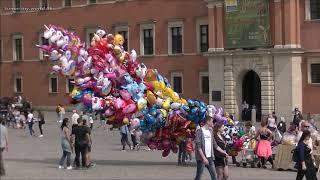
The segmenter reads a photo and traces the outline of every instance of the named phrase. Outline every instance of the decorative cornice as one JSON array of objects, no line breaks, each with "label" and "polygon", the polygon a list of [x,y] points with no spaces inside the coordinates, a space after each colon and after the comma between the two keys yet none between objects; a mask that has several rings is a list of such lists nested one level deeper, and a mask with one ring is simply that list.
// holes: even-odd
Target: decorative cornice
[{"label": "decorative cornice", "polygon": [[276,54],[280,55],[297,54],[303,54],[307,51],[305,49],[299,48],[279,48],[277,49],[273,48],[269,48],[271,49],[266,49],[248,50],[241,50],[243,49],[235,50],[225,50],[221,51],[211,50],[211,52],[209,48],[209,52],[205,53],[204,54],[205,57],[220,56],[237,56],[256,55],[271,55]]}]

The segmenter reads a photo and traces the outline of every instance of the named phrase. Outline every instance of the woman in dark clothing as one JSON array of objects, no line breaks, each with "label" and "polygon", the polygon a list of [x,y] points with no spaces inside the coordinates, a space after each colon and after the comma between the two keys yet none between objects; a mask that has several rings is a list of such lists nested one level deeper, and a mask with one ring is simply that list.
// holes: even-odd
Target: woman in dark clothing
[{"label": "woman in dark clothing", "polygon": [[[229,175],[228,170],[228,160],[226,156],[222,153],[216,150],[214,151],[215,159],[215,165],[217,173],[217,176],[218,180],[227,180]],[[224,131],[224,125],[221,123],[216,123],[214,127],[214,137],[217,144],[222,150],[226,151],[226,143],[225,139],[223,135]]]},{"label": "woman in dark clothing", "polygon": [[311,136],[311,135],[310,131],[306,130],[304,130],[302,135],[300,139],[296,151],[297,149],[298,160],[296,164],[295,163],[295,168],[298,169],[296,180],[302,180],[305,175],[306,177],[306,179],[309,180],[317,180],[317,179],[316,175],[317,171],[316,167],[315,167],[311,152],[311,150],[308,146],[308,141],[310,140]]},{"label": "woman in dark clothing", "polygon": [[43,134],[42,125],[45,124],[44,115],[42,111],[38,110],[38,123],[40,132],[40,136],[38,137],[43,137]]}]

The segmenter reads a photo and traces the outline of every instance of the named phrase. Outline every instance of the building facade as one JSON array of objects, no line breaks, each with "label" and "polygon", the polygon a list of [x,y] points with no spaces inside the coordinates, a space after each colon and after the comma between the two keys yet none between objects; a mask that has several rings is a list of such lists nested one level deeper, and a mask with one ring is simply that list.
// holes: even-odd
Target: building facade
[{"label": "building facade", "polygon": [[237,115],[241,115],[241,105],[245,100],[251,107],[255,104],[257,111],[258,119],[274,111],[287,118],[291,118],[293,109],[296,107],[300,108],[304,113],[319,114],[320,97],[319,76],[320,71],[319,67],[320,57],[320,35],[320,2],[315,0],[282,0],[258,1],[208,0],[209,37],[208,64],[209,68],[210,90],[210,96],[209,103],[224,106],[227,111]]},{"label": "building facade", "polygon": [[69,101],[68,94],[72,88],[72,84],[66,79],[60,76],[54,76],[50,74],[52,64],[35,45],[47,43],[43,36],[44,24],[53,24],[61,26],[75,32],[87,45],[95,31],[100,27],[106,29],[108,33],[120,33],[125,36],[126,42],[123,47],[128,50],[135,49],[139,56],[139,60],[147,65],[147,67],[156,69],[170,81],[176,92],[187,98],[195,98],[208,102],[209,92],[209,83],[207,59],[202,54],[208,50],[208,11],[205,2],[201,0],[193,1],[175,1],[155,0],[142,1],[136,0],[127,1],[111,0],[12,0],[0,1],[2,7],[1,14],[1,35],[0,96],[7,96],[22,95],[28,98],[37,106],[54,106],[59,103],[67,105]]},{"label": "building facade", "polygon": [[34,45],[48,43],[42,38],[43,24],[53,24],[60,25],[78,34],[82,40],[88,43],[96,29],[101,27],[112,33],[121,33],[126,39],[125,49],[136,49],[140,60],[150,68],[155,68],[170,80],[174,89],[186,98],[196,98],[215,105],[223,107],[229,112],[239,117],[241,112],[241,105],[243,101],[247,101],[251,107],[255,104],[259,118],[273,111],[290,119],[293,107],[299,107],[304,113],[319,114],[320,98],[320,1],[316,0],[161,0],[28,0],[6,0],[1,2],[1,26],[0,43],[1,47],[0,80],[0,96],[10,96],[22,94],[30,99],[36,106],[53,106],[59,103],[68,104],[68,93],[72,87],[68,80],[57,76],[53,76],[49,73],[52,65]]}]

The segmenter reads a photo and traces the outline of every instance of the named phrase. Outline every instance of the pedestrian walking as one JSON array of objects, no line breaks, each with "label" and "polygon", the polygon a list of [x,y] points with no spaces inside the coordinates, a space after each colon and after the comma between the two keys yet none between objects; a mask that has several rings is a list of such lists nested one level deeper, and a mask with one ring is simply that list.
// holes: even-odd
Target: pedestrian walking
[{"label": "pedestrian walking", "polygon": [[6,152],[8,152],[8,133],[7,128],[3,125],[4,121],[4,120],[1,116],[0,119],[0,176],[4,176],[6,174],[4,164],[3,153],[6,149]]},{"label": "pedestrian walking", "polygon": [[306,130],[304,130],[300,139],[298,143],[298,145],[295,151],[297,157],[297,161],[295,165],[295,168],[298,169],[296,180],[302,180],[305,175],[306,177],[306,179],[309,180],[317,180],[317,175],[316,177],[317,172],[317,168],[315,166],[314,159],[313,161],[312,155],[312,151],[308,144],[311,138],[311,134],[310,131]]},{"label": "pedestrian walking", "polygon": [[212,127],[213,125],[213,120],[211,117],[207,116],[205,122],[205,124],[200,128],[196,130],[196,136],[195,140],[196,146],[195,154],[197,162],[197,170],[195,180],[199,180],[201,178],[203,171],[204,166],[207,168],[210,174],[212,180],[216,180],[217,178],[214,161],[215,159],[214,153],[214,149],[215,149],[226,156],[228,156],[226,152],[221,149],[217,144],[214,138],[213,133]]},{"label": "pedestrian walking", "polygon": [[183,165],[181,166],[185,166],[186,164],[186,162],[185,161],[187,156],[186,151],[186,140],[184,139],[180,141],[178,145],[178,166]]},{"label": "pedestrian walking", "polygon": [[59,169],[65,168],[64,167],[64,163],[66,158],[67,160],[67,168],[68,170],[72,169],[71,162],[72,145],[70,135],[70,131],[68,125],[69,127],[69,120],[68,118],[64,118],[61,127],[61,145],[63,152],[63,154],[60,160],[59,165]]},{"label": "pedestrian walking", "polygon": [[85,168],[86,166],[87,161],[86,158],[86,154],[88,150],[89,144],[91,143],[90,140],[88,128],[87,129],[84,125],[83,127],[83,120],[84,119],[80,118],[78,120],[78,125],[74,127],[72,131],[72,135],[75,139],[75,153],[76,155],[75,160],[76,168],[80,168],[80,157],[81,155],[82,163],[82,167]]},{"label": "pedestrian walking", "polygon": [[267,123],[267,121],[266,120],[262,120],[261,123],[261,127],[257,132],[256,136],[253,138],[256,139],[258,138],[258,135],[260,139],[257,146],[256,153],[257,155],[260,159],[261,165],[259,162],[258,167],[267,168],[265,165],[266,165],[266,160],[270,162],[273,167],[272,151],[271,147],[271,143],[270,141],[272,137],[273,136],[271,131],[266,127]]},{"label": "pedestrian walking", "polygon": [[56,111],[55,109],[57,116],[57,122],[61,121],[60,120],[60,116],[61,106],[60,104],[56,107]]},{"label": "pedestrian walking", "polygon": [[125,124],[120,127],[121,141],[122,147],[122,151],[125,151],[126,145],[128,145],[131,151],[132,149],[132,147],[128,137],[130,134],[130,132],[127,124]]},{"label": "pedestrian walking", "polygon": [[71,121],[72,125],[72,126],[78,123],[77,122],[77,121],[80,116],[79,115],[77,112],[77,110],[73,110],[73,113],[71,117],[72,123]]},{"label": "pedestrian walking", "polygon": [[[228,161],[227,157],[225,154],[218,152],[220,151],[215,150],[214,152],[215,160],[215,165],[217,173],[217,179],[220,180],[227,180],[229,176]],[[221,123],[216,123],[214,126],[214,137],[217,144],[222,150],[226,151],[226,141],[224,135],[223,136],[224,130],[224,125]]]},{"label": "pedestrian walking", "polygon": [[42,127],[45,123],[44,113],[40,110],[36,111],[38,112],[38,124],[40,133],[39,137],[43,137],[43,131]]},{"label": "pedestrian walking", "polygon": [[94,121],[91,113],[89,116],[90,129],[92,130],[93,129],[93,125]]},{"label": "pedestrian walking", "polygon": [[284,117],[280,117],[280,121],[277,126],[278,129],[282,136],[284,133],[285,133],[287,128],[286,129],[286,125],[285,118]]},{"label": "pedestrian walking", "polygon": [[60,106],[59,117],[59,121],[61,124],[63,120],[65,115],[65,110],[63,106],[63,105],[60,104],[59,106]]},{"label": "pedestrian walking", "polygon": [[33,136],[35,132],[34,132],[33,128],[34,120],[33,110],[29,110],[27,117],[27,121],[29,130],[31,136]]}]

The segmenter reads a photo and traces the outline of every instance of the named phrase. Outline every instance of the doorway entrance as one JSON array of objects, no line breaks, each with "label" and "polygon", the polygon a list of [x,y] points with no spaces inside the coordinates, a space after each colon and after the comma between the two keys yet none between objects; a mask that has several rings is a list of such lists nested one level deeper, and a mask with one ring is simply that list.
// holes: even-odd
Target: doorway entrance
[{"label": "doorway entrance", "polygon": [[242,102],[245,101],[249,104],[249,106],[250,112],[249,110],[250,117],[249,115],[251,121],[251,110],[255,105],[256,111],[256,117],[257,121],[260,121],[261,119],[261,81],[258,75],[255,71],[251,70],[245,74],[245,75],[243,79],[242,88]]}]

